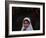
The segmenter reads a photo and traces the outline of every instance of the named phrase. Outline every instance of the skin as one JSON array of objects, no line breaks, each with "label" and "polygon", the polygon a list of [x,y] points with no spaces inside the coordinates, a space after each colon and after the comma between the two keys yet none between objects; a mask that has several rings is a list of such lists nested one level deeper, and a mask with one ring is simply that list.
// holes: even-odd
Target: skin
[{"label": "skin", "polygon": [[24,21],[24,27],[27,28],[28,27],[30,23],[28,21]]}]

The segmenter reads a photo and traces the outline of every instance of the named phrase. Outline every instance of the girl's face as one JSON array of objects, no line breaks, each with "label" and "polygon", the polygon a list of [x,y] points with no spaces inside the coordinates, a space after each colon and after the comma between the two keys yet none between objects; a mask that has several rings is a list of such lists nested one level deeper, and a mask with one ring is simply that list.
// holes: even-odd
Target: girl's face
[{"label": "girl's face", "polygon": [[30,23],[28,22],[30,21],[26,20],[24,22],[24,27],[28,27]]}]

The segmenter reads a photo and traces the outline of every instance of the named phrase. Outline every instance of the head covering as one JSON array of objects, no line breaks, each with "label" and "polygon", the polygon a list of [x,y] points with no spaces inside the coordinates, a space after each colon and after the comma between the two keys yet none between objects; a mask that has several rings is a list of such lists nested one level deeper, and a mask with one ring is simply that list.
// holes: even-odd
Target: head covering
[{"label": "head covering", "polygon": [[[29,17],[25,17],[23,21],[26,20],[28,20],[30,23],[27,29],[25,30],[28,31],[33,30],[33,29],[30,18]],[[23,31],[24,27],[24,24],[22,22],[22,27],[21,31]]]}]

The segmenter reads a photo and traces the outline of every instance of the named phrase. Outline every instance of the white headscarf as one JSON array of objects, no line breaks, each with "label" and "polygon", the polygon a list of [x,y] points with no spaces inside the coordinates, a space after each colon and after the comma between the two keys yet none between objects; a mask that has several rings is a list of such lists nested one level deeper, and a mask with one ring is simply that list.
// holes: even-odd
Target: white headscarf
[{"label": "white headscarf", "polygon": [[[25,17],[23,21],[26,20],[28,20],[30,23],[27,29],[25,30],[28,31],[33,30],[33,29],[30,18],[26,17]],[[24,28],[24,24],[22,24],[22,28],[21,30],[22,32]]]}]

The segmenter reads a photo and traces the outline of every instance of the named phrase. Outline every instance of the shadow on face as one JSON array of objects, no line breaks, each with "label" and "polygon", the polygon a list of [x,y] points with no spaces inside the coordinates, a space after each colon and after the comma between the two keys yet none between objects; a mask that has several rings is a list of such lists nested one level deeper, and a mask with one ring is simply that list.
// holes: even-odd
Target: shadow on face
[{"label": "shadow on face", "polygon": [[24,20],[24,27],[28,27],[30,23],[28,20]]}]

